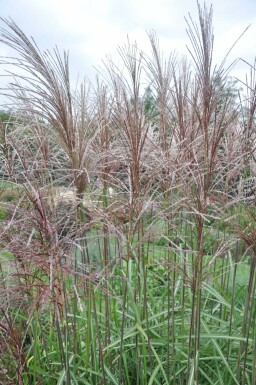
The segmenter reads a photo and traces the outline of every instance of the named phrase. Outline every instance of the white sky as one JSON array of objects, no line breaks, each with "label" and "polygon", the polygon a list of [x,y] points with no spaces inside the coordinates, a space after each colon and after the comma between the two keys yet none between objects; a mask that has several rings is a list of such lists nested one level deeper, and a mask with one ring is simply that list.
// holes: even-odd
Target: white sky
[{"label": "white sky", "polygon": [[[190,12],[193,18],[197,21],[197,9],[196,0],[0,0],[1,17],[11,17],[27,35],[32,35],[42,50],[52,48],[56,43],[60,49],[64,48],[69,50],[72,75],[74,80],[79,73],[81,78],[86,76],[93,80],[96,71],[93,66],[97,67],[101,65],[101,61],[109,53],[115,58],[117,47],[126,43],[128,34],[131,41],[136,40],[139,47],[147,51],[148,41],[145,30],[155,30],[159,38],[161,48],[166,56],[174,50],[181,54],[186,53],[186,46],[189,42],[186,33],[186,24],[184,17]],[[213,0],[212,2],[206,1],[207,6],[213,2],[213,20],[215,39],[215,49],[214,64],[220,63],[227,51],[247,26],[252,23],[250,28],[232,51],[229,62],[241,56],[252,64],[256,53],[256,0]],[[232,74],[241,78],[248,67],[240,63]],[[6,55],[10,53],[6,47],[0,44],[0,56]],[[0,87],[4,86],[5,78],[0,78]],[[0,26],[4,26],[1,21]]]}]

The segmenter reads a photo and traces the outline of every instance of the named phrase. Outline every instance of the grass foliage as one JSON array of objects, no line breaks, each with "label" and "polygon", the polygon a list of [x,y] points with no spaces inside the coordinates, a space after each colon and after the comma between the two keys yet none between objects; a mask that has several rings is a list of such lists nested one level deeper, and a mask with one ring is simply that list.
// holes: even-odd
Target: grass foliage
[{"label": "grass foliage", "polygon": [[256,234],[255,187],[244,190],[244,181],[255,175],[255,130],[256,88],[255,65],[250,66],[244,93],[229,77],[225,57],[220,66],[212,66],[213,39],[212,11],[198,5],[198,24],[188,17],[189,58],[180,60],[174,54],[163,60],[156,36],[149,32],[152,54],[148,58],[136,45],[129,43],[119,50],[122,66],[118,66],[110,60],[104,64],[103,75],[94,86],[84,83],[72,90],[67,52],[61,53],[57,50],[41,52],[33,39],[29,39],[13,21],[1,20],[0,42],[13,49],[14,75],[6,91],[15,109],[1,114],[0,135],[0,385],[97,385],[158,385],[162,384],[185,385],[252,385],[256,383],[256,274]]}]

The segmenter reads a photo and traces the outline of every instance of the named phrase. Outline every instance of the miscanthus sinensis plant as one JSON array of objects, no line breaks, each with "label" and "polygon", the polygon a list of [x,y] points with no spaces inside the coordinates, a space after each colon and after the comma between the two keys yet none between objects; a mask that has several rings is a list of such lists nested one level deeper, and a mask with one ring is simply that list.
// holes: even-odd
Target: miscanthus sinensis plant
[{"label": "miscanthus sinensis plant", "polygon": [[0,290],[0,384],[70,384],[172,384],[176,385],[207,384],[256,384],[255,255],[256,251],[255,212],[255,188],[244,194],[243,185],[246,178],[255,176],[255,65],[250,65],[247,83],[242,85],[244,91],[230,82],[225,57],[220,66],[212,66],[213,46],[212,11],[198,5],[198,24],[189,17],[186,21],[190,45],[188,58],[180,60],[174,54],[164,60],[154,33],[148,35],[152,50],[151,57],[129,42],[119,50],[122,66],[118,66],[110,60],[105,63],[104,76],[97,79],[95,87],[84,82],[73,91],[71,85],[68,54],[57,49],[41,52],[33,39],[29,39],[13,21],[2,19],[0,41],[14,51],[12,59],[2,59],[2,64],[12,64],[11,82],[3,93],[12,100],[12,111],[1,114],[0,151],[0,224],[1,285]]}]

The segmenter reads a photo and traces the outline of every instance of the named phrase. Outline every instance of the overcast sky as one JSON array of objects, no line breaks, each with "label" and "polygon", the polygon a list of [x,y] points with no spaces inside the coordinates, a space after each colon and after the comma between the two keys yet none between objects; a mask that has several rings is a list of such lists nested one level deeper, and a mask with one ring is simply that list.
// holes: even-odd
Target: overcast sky
[{"label": "overcast sky", "polygon": [[[98,67],[107,54],[116,55],[117,47],[125,43],[128,35],[131,41],[135,40],[142,49],[147,50],[148,44],[146,30],[155,30],[159,38],[161,48],[167,56],[173,49],[181,54],[186,52],[186,45],[188,41],[186,33],[186,23],[184,17],[190,13],[194,19],[197,19],[197,6],[195,0],[0,0],[1,12],[2,17],[11,17],[21,28],[25,33],[34,37],[41,49],[51,49],[56,44],[61,48],[69,49],[73,78],[79,73],[80,77],[86,76],[93,80],[95,72],[94,67]],[[206,1],[207,6],[213,3],[215,46],[214,64],[220,62],[230,47],[248,25],[252,24],[250,28],[232,51],[229,62],[238,57],[242,57],[251,63],[256,55],[256,0],[213,0],[212,2]],[[240,77],[247,68],[241,64],[231,73]],[[7,48],[0,45],[0,56],[9,55]],[[4,87],[4,77],[0,84]],[[0,26],[4,26],[1,21]]]}]

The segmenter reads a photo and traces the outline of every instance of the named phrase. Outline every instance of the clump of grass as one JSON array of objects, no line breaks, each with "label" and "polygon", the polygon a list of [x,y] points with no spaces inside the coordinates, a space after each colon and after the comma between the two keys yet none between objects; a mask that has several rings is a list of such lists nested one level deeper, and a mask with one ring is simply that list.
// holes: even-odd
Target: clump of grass
[{"label": "clump of grass", "polygon": [[[9,93],[18,108],[9,126],[1,125],[0,172],[5,178],[1,183],[0,205],[3,209],[0,232],[1,272],[0,295],[0,379],[3,383],[24,385],[41,384],[175,384],[254,384],[256,377],[255,318],[255,211],[251,201],[235,192],[238,178],[248,174],[254,154],[253,144],[255,103],[248,108],[249,99],[236,98],[230,84],[224,60],[219,67],[212,65],[213,40],[212,11],[198,5],[199,25],[189,18],[187,22],[190,58],[179,62],[175,55],[163,61],[156,35],[149,33],[153,57],[148,57],[135,45],[129,43],[119,51],[124,67],[122,71],[111,61],[105,63],[105,78],[98,81],[92,93],[85,83],[73,93],[70,83],[68,55],[57,50],[41,52],[33,39],[29,39],[13,21],[2,20],[5,26],[1,31],[0,41],[13,49],[17,56],[13,63],[27,72],[18,82],[9,84]],[[247,86],[251,101],[255,94],[255,87]],[[144,79],[148,79],[151,89],[144,89]],[[68,197],[60,192],[65,190],[71,192]],[[251,68],[252,83],[255,74]],[[242,250],[241,242],[248,246]]]}]

